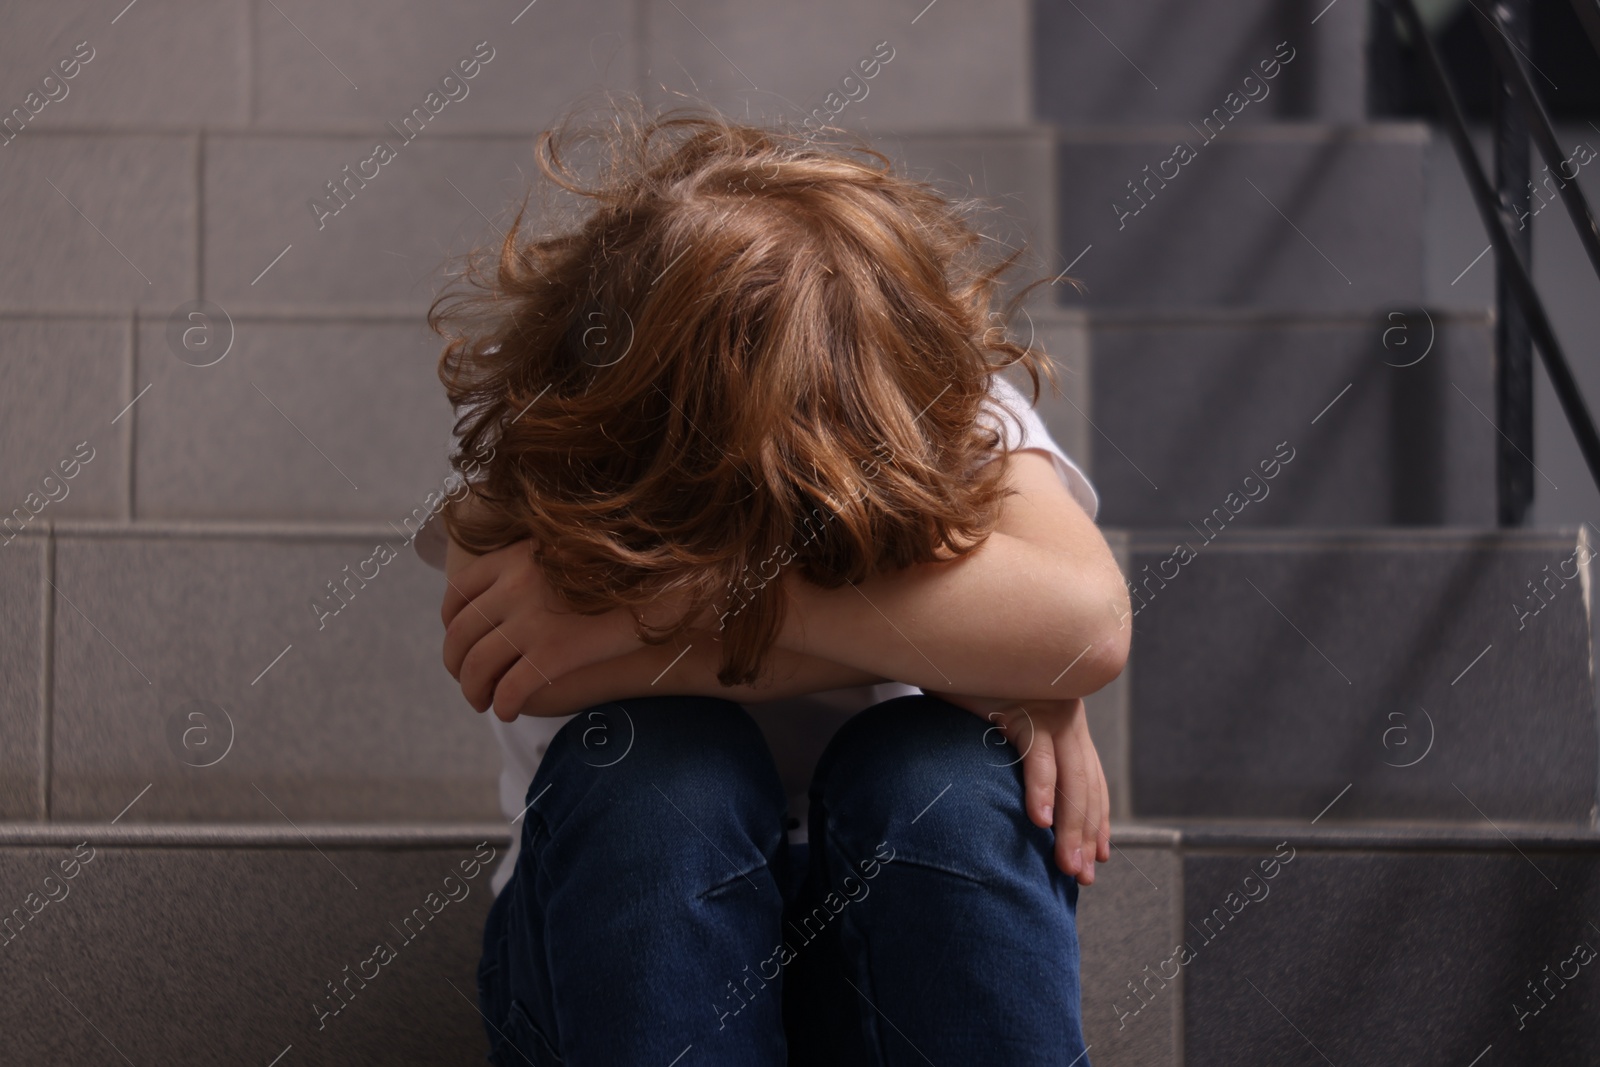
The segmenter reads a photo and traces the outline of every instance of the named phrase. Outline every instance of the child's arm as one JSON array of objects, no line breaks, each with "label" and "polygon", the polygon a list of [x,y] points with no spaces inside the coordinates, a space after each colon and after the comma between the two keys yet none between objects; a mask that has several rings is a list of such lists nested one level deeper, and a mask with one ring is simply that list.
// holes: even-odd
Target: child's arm
[{"label": "child's arm", "polygon": [[493,701],[497,716],[509,721],[517,715],[558,716],[576,713],[588,707],[623,698],[656,695],[685,695],[719,697],[739,703],[759,703],[841,688],[876,684],[888,680],[860,670],[782,650],[775,650],[765,659],[760,680],[756,684],[726,687],[717,680],[721,651],[709,634],[699,634],[685,644],[645,646],[622,656],[586,666],[554,679],[550,684],[539,684],[518,707],[511,699]]},{"label": "child's arm", "polygon": [[[933,690],[1026,700],[1071,698],[1093,692],[1119,674],[1128,649],[1127,592],[1108,547],[1090,518],[1068,494],[1046,456],[1020,451],[1007,459],[1009,476],[1018,493],[1004,501],[999,528],[983,546],[962,560],[918,565],[852,586],[825,591],[791,574],[784,577],[792,600],[776,649],[854,670],[858,676],[892,679]],[[631,616],[620,610],[590,617],[559,610],[524,545],[516,545],[473,560],[452,545],[442,615],[447,627],[444,661],[471,704],[482,711],[492,703],[508,716],[551,677],[555,679],[640,651]]]},{"label": "child's arm", "polygon": [[1102,534],[1061,483],[1048,457],[1026,450],[1008,457],[1008,478],[1018,494],[1006,499],[997,531],[973,554],[952,562],[921,564],[846,587],[825,590],[791,575],[785,577],[791,602],[778,647],[870,671],[931,690],[1024,700],[1076,698],[1102,688],[1120,672],[1128,652],[1130,610],[1125,584]]},{"label": "child's arm", "polygon": [[[499,718],[510,722],[520,714],[560,717],[609,700],[650,694],[716,696],[742,703],[755,703],[890,680],[863,670],[784,649],[771,649],[756,684],[728,687],[717,681],[721,652],[714,632],[694,631],[677,644],[644,645],[633,636],[631,619],[622,611],[594,617],[563,613],[550,617],[547,607],[526,608],[537,600],[538,572],[518,545],[488,567],[496,576],[497,596],[468,599],[462,588],[474,589],[477,576],[466,571],[480,559],[450,541],[444,559],[448,587],[444,610],[448,630],[444,657],[470,703],[481,712],[493,706]],[[589,655],[605,655],[564,671],[560,670],[561,652],[544,643],[535,648],[539,635],[554,631],[587,646]],[[595,652],[606,641],[612,642],[610,653]],[[456,641],[469,623],[472,636]],[[526,607],[517,612],[505,599]],[[533,626],[548,617],[551,625]]]}]

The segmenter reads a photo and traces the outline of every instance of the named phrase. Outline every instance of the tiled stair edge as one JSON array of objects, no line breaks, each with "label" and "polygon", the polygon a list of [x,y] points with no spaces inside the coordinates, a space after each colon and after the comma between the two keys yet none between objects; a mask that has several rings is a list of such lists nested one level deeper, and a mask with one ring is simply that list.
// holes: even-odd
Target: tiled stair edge
[{"label": "tiled stair edge", "polygon": [[[1507,823],[1483,827],[1442,823],[1370,823],[1318,826],[1282,822],[1209,820],[1199,824],[1134,822],[1114,824],[1112,840],[1119,847],[1201,850],[1269,847],[1286,839],[1308,848],[1343,851],[1502,851],[1527,846],[1543,851],[1600,851],[1600,829],[1557,824]],[[0,823],[0,848],[68,845],[87,840],[102,847],[149,848],[447,848],[488,842],[499,847],[509,844],[514,829],[501,823],[409,824],[304,824],[298,825],[195,823],[186,824],[20,823]]]},{"label": "tiled stair edge", "polygon": [[513,831],[503,823],[337,823],[288,825],[223,823],[133,823],[117,826],[100,823],[63,822],[37,823],[0,822],[0,848],[70,845],[85,841],[108,848],[238,848],[441,849],[472,846],[486,841],[499,849],[509,845]]}]

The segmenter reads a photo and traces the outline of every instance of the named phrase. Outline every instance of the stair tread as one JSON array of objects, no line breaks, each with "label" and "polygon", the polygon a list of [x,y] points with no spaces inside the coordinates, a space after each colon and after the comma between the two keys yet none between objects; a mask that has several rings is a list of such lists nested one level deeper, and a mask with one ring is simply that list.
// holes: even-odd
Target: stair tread
[{"label": "stair tread", "polygon": [[1113,841],[1120,846],[1219,847],[1237,846],[1256,847],[1289,839],[1297,845],[1320,848],[1389,850],[1419,847],[1428,849],[1507,850],[1523,846],[1557,849],[1600,849],[1600,827],[1547,822],[1452,823],[1438,820],[1332,821],[1316,825],[1280,819],[1220,818],[1183,819],[1164,817],[1113,823]]},{"label": "stair tread", "polygon": [[486,842],[497,845],[509,842],[512,831],[504,822],[464,823],[397,822],[393,823],[325,823],[301,822],[292,826],[280,823],[128,823],[120,825],[74,822],[11,823],[0,823],[0,848],[68,845],[87,840],[100,847],[313,848],[323,846],[354,849],[407,847],[452,848]]}]

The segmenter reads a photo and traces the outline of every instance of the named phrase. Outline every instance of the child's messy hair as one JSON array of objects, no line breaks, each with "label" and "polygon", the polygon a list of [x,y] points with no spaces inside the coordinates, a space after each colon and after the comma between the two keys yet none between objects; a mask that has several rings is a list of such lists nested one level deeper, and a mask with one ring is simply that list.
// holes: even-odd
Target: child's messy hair
[{"label": "child's messy hair", "polygon": [[[564,231],[532,238],[523,225],[526,202],[497,250],[470,258],[461,283],[435,301],[428,321],[447,341],[438,369],[457,414],[455,466],[493,452],[474,481],[470,506],[445,506],[447,531],[465,549],[482,554],[527,538],[551,588],[579,613],[641,607],[669,598],[687,609],[675,625],[640,633],[649,642],[669,641],[709,614],[719,617],[723,684],[752,683],[782,626],[787,602],[779,573],[788,563],[805,579],[829,589],[879,572],[967,554],[993,531],[1005,493],[1000,464],[984,465],[1005,443],[977,418],[993,374],[1020,362],[1039,391],[1040,372],[1054,380],[1048,357],[1010,341],[1002,325],[1032,286],[992,313],[998,280],[1022,252],[988,263],[966,202],[954,203],[928,183],[896,175],[888,158],[836,129],[828,137],[739,124],[701,106],[652,116],[627,96],[599,126],[578,127],[570,116],[538,139],[537,157],[544,178],[590,205],[585,217]],[[583,145],[600,148],[597,179],[580,183],[569,156]]]}]

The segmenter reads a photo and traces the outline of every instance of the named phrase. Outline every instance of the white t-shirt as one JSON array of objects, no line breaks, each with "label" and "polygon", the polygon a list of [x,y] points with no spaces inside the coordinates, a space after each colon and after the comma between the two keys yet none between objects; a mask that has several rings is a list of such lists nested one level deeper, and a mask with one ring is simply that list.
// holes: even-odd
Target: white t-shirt
[{"label": "white t-shirt", "polygon": [[[805,841],[807,788],[817,760],[835,730],[849,717],[873,704],[896,697],[920,693],[921,689],[898,682],[826,691],[797,698],[745,705],[767,737],[790,801],[790,817],[799,825],[789,833],[792,841]],[[988,425],[998,428],[1011,450],[1037,450],[1049,455],[1062,482],[1091,519],[1098,513],[1098,496],[1084,472],[1057,444],[1024,396],[1008,381],[995,374],[989,399],[979,417]],[[498,797],[505,817],[516,821],[526,804],[526,793],[549,742],[573,716],[549,717],[523,716],[508,724],[491,715],[486,717],[503,753]],[[429,519],[412,541],[422,560],[442,571],[446,541],[442,523]],[[496,894],[510,878],[520,843],[520,827],[513,827],[512,845],[491,879]],[[1000,415],[994,408],[999,403],[1016,416],[1014,420]]]}]

